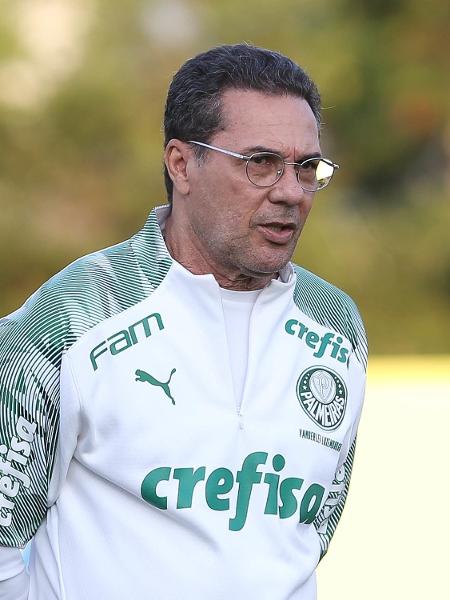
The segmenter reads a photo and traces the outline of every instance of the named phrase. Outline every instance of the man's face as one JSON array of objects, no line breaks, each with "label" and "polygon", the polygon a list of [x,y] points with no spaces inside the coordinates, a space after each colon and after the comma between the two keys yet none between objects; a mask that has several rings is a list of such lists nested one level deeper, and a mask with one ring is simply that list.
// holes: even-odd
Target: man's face
[{"label": "man's face", "polygon": [[[188,162],[189,194],[182,199],[187,229],[190,233],[192,247],[197,250],[211,267],[211,271],[232,280],[243,277],[266,278],[278,272],[291,258],[301,231],[311,208],[314,194],[301,190],[293,166],[286,166],[282,178],[271,187],[261,188],[251,183],[246,176],[245,161],[207,149],[205,159],[199,165],[195,159]],[[209,140],[209,144],[246,155],[265,150],[279,153],[287,162],[297,162],[320,154],[317,123],[309,105],[304,99],[292,96],[274,96],[255,91],[228,90],[222,96],[222,116],[223,128]]]}]

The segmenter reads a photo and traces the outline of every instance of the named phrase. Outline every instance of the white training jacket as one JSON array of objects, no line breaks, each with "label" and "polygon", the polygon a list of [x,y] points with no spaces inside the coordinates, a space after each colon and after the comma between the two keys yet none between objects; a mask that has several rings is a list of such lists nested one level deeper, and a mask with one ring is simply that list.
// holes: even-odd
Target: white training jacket
[{"label": "white training jacket", "polygon": [[247,371],[241,403],[234,393],[220,291],[213,275],[194,276],[169,256],[159,226],[170,208],[154,209],[143,229],[128,241],[78,260],[48,281],[17,311],[0,322],[0,545],[19,548],[34,537],[30,568],[30,600],[206,599],[311,600],[316,599],[315,568],[326,550],[339,520],[347,494],[364,389],[367,349],[365,333],[356,307],[346,294],[300,267],[288,264],[282,280],[274,280],[260,292],[251,314]]}]

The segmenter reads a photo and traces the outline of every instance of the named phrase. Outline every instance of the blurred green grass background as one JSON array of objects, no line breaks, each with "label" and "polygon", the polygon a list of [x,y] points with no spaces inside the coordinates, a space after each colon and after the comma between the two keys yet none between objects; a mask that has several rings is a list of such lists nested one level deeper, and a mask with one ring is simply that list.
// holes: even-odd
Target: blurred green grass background
[{"label": "blurred green grass background", "polygon": [[366,322],[373,354],[438,354],[450,352],[449,317],[450,275],[450,184],[449,51],[447,29],[448,6],[444,1],[390,0],[359,1],[247,0],[244,4],[235,0],[128,0],[21,0],[0,2],[0,315],[13,311],[46,279],[76,257],[124,239],[140,227],[152,206],[165,202],[162,173],[162,121],[164,98],[172,75],[187,58],[213,45],[245,41],[281,51],[300,63],[316,80],[323,96],[323,151],[342,166],[330,188],[316,196],[315,206],[296,253],[295,260],[349,292],[357,302]]}]

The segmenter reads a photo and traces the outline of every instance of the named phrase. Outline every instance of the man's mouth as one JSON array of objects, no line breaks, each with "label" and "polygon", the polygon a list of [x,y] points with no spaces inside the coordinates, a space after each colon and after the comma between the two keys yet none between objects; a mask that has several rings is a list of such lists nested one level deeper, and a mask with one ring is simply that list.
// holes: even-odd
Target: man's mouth
[{"label": "man's mouth", "polygon": [[258,230],[260,231],[264,238],[273,243],[282,245],[287,243],[291,241],[297,228],[295,224],[291,222],[286,223],[278,222],[271,222],[258,225]]}]

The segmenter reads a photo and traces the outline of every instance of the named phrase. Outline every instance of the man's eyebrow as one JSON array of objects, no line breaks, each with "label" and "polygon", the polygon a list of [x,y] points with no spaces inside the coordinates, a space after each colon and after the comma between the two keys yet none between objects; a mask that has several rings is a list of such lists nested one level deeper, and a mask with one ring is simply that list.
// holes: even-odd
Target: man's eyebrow
[{"label": "man's eyebrow", "polygon": [[322,158],[322,153],[320,152],[315,152],[317,153],[307,154],[305,155],[295,161],[297,163],[301,163],[306,160],[315,158],[318,159]]},{"label": "man's eyebrow", "polygon": [[[281,152],[277,149],[271,148],[264,146],[252,146],[244,148],[241,152],[242,155],[249,156],[252,154],[259,152],[268,152],[276,154],[285,158]],[[322,154],[319,152],[307,154],[300,157],[295,160],[296,163],[300,163],[308,159],[313,158],[322,158]]]},{"label": "man's eyebrow", "polygon": [[253,146],[249,147],[246,147],[243,151],[242,149],[242,154],[247,155],[247,156],[257,152],[269,152],[281,155],[279,151],[279,150],[274,149],[263,146]]}]

